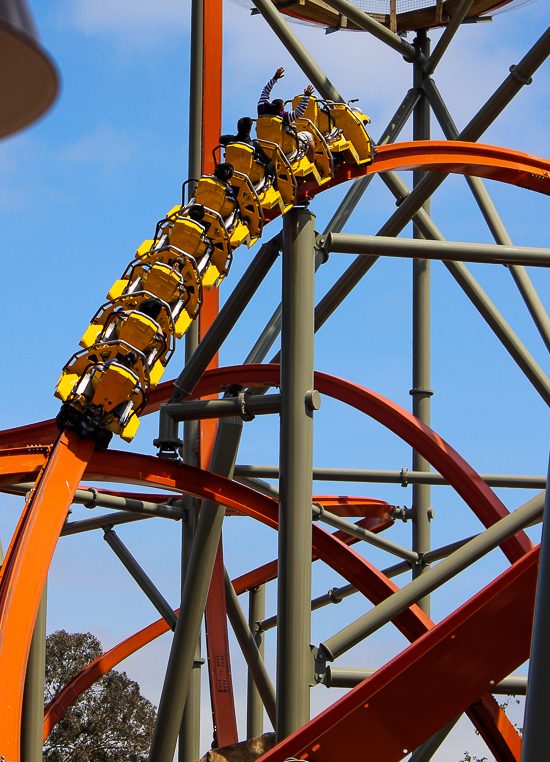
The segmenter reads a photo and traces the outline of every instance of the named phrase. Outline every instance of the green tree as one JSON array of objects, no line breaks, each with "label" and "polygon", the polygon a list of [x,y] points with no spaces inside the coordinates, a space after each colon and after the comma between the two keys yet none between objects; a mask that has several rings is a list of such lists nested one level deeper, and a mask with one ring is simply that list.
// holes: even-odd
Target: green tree
[{"label": "green tree", "polygon": [[[48,762],[146,762],[156,715],[155,707],[146,699],[141,696],[139,685],[128,678],[127,674],[112,670],[80,696],[76,703],[68,710],[54,728],[44,746],[43,759]],[[103,653],[100,642],[92,634],[69,634],[62,630],[48,636],[46,644],[46,664],[45,703],[49,703],[64,685],[81,670]]]}]

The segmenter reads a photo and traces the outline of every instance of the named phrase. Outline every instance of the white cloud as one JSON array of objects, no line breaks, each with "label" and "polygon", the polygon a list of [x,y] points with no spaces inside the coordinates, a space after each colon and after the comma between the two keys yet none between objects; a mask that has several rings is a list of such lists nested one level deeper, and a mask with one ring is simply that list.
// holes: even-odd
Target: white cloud
[{"label": "white cloud", "polygon": [[81,164],[93,164],[98,165],[109,171],[131,162],[135,157],[137,141],[125,132],[106,125],[99,125],[94,131],[85,135],[72,145],[62,151],[60,158],[66,161]]}]

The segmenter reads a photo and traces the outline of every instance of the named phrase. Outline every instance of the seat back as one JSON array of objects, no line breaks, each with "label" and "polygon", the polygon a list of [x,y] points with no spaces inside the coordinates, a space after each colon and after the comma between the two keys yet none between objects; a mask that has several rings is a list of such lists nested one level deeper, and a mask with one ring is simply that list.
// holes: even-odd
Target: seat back
[{"label": "seat back", "polygon": [[[316,127],[319,127],[318,122],[318,114],[320,110],[318,106],[317,99],[315,96],[310,96],[305,113],[301,116],[303,118],[311,120]],[[303,95],[298,95],[293,98],[292,103],[292,110],[295,110],[301,102]]]},{"label": "seat back", "polygon": [[201,225],[187,217],[182,217],[175,220],[170,235],[170,244],[174,246],[197,259],[201,257],[205,252],[208,244],[203,240],[203,229]]},{"label": "seat back", "polygon": [[105,412],[109,412],[120,403],[126,401],[132,394],[139,382],[138,376],[130,370],[117,362],[113,362],[109,366],[102,374],[95,374],[100,376],[93,396],[92,403],[96,405],[102,405]]},{"label": "seat back", "polygon": [[159,263],[152,267],[143,279],[143,289],[169,303],[173,301],[177,296],[181,288],[181,279],[179,273],[173,270],[168,265]]},{"label": "seat back", "polygon": [[225,162],[233,165],[234,170],[250,177],[254,161],[254,151],[253,147],[244,143],[231,143],[226,146],[225,153]]},{"label": "seat back", "polygon": [[138,311],[132,311],[125,320],[121,321],[120,330],[118,333],[120,339],[141,352],[145,352],[154,340],[157,333],[160,327],[154,320]]},{"label": "seat back", "polygon": [[235,203],[227,195],[226,186],[214,177],[202,177],[197,186],[195,194],[195,202],[218,212],[224,218],[229,216],[234,211]]}]

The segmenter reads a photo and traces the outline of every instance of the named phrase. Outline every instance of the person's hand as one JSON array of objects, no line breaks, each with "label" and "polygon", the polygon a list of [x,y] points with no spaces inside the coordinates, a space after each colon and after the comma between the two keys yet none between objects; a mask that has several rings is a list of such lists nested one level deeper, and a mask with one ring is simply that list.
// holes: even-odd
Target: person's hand
[{"label": "person's hand", "polygon": [[304,94],[311,96],[314,92],[315,88],[314,87],[312,84],[309,84],[304,90]]},{"label": "person's hand", "polygon": [[284,67],[279,67],[276,71],[274,77],[275,80],[278,80],[284,77],[285,70]]}]

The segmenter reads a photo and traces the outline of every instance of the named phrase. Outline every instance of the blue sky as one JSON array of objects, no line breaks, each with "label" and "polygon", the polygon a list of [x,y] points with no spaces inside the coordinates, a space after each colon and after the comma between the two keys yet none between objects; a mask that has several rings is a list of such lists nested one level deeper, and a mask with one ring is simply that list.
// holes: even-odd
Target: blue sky
[{"label": "blue sky", "polygon": [[[112,284],[160,218],[179,200],[182,181],[187,178],[187,140],[190,3],[178,0],[51,0],[30,2],[44,45],[58,65],[63,86],[56,104],[40,122],[0,144],[0,201],[4,294],[0,307],[4,336],[2,429],[53,417],[59,406],[52,393],[63,365],[78,348],[79,339]],[[440,263],[432,264],[432,426],[480,472],[544,474],[547,468],[549,415],[545,404]],[[381,259],[316,337],[315,368],[361,383],[410,409],[411,367],[411,262]],[[60,540],[50,574],[48,630],[94,631],[107,649],[157,617],[101,538],[100,531]],[[550,20],[548,3],[540,2],[498,16],[493,23],[463,26],[434,76],[459,128],[465,125],[547,27]],[[317,28],[293,26],[339,90],[371,116],[373,138],[379,137],[411,83],[411,67],[397,54],[366,34],[341,32],[327,36]],[[279,64],[288,71],[277,93],[286,98],[302,90],[307,81],[263,21],[232,2],[225,2],[223,131],[231,131],[238,116],[254,114],[257,95]],[[395,469],[412,466],[410,449],[380,426],[326,398],[315,420],[315,466]],[[481,141],[549,157],[550,66],[547,61]],[[178,598],[179,525],[156,520],[119,528],[118,533],[174,606]],[[486,183],[515,244],[548,246],[548,200],[529,191]],[[493,242],[463,178],[450,176],[432,199],[432,216],[449,240]],[[546,373],[550,374],[549,356],[505,267],[469,266]],[[221,351],[222,364],[242,363],[280,298],[280,265],[275,266]],[[225,528],[226,562],[232,577],[275,556],[275,534],[244,519],[230,519]],[[479,530],[480,526],[460,499],[448,488],[432,489],[434,548]],[[437,622],[507,566],[498,550],[433,596],[432,615]],[[158,701],[169,645],[168,635],[122,665],[153,701]],[[374,234],[394,211],[394,200],[380,180],[375,178],[345,231]],[[238,462],[276,464],[278,451],[277,421],[261,418],[246,426]],[[341,666],[377,667],[404,647],[404,640],[392,628],[386,628],[342,659]],[[316,483],[316,493],[367,495],[410,506],[411,490],[393,486]],[[436,759],[484,747],[463,722]],[[22,505],[19,499],[0,497],[0,539],[6,548]],[[317,278],[317,301],[351,262],[346,255],[333,255]],[[347,189],[337,188],[320,195],[312,205],[321,231]],[[152,454],[158,419],[150,415],[128,449]],[[232,271],[220,289],[224,301],[255,253],[238,249]],[[334,632],[334,612],[313,615],[312,640],[316,643]],[[332,571],[315,566],[314,595],[341,583]],[[366,610],[356,597],[340,604],[338,628]],[[244,684],[242,662],[233,648],[240,728],[243,724]],[[539,268],[530,274],[545,305],[550,304],[550,275]],[[534,493],[500,489],[499,495],[511,510],[529,499]],[[341,693],[315,689],[311,704],[317,712]],[[392,564],[390,556],[367,547],[361,552],[382,567]],[[396,542],[410,543],[409,524],[391,529]],[[177,375],[183,363],[183,345],[172,361],[167,378]],[[209,717],[205,702],[204,751],[210,744]],[[269,637],[267,660],[273,668],[275,640]],[[275,611],[275,590],[268,589],[268,614]],[[74,507],[73,518],[88,516],[86,509]],[[410,139],[410,124],[401,139]],[[434,123],[433,138],[442,136]]]}]

